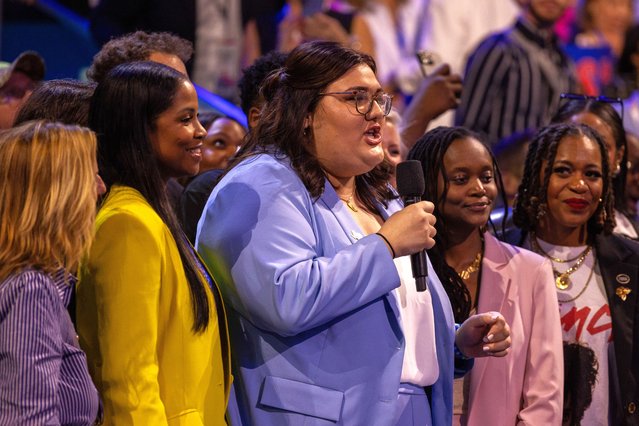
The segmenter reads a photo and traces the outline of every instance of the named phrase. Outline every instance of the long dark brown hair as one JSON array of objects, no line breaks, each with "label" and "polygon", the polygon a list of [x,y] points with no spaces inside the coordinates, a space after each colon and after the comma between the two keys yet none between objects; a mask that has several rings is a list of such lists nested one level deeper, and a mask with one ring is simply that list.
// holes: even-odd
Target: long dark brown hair
[{"label": "long dark brown hair", "polygon": [[[281,156],[288,157],[294,170],[300,178],[312,197],[317,198],[323,193],[326,176],[317,159],[308,148],[314,143],[312,132],[304,127],[305,119],[309,114],[313,114],[326,87],[355,67],[363,64],[376,71],[375,62],[370,56],[342,46],[338,43],[322,41],[315,41],[300,45],[290,53],[283,67],[273,72],[266,80],[260,91],[267,102],[263,107],[258,125],[250,133],[247,141],[231,164],[229,169],[245,159],[259,153],[276,151]],[[375,211],[375,200],[385,204],[395,195],[387,184],[390,170],[389,164],[385,160],[369,172],[356,177],[357,196],[369,210]]]}]

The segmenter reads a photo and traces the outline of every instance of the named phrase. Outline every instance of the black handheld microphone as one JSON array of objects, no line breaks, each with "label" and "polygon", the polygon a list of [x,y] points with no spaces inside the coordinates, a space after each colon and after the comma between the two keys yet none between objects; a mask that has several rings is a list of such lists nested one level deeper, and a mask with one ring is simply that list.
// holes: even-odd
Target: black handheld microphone
[{"label": "black handheld microphone", "polygon": [[[420,201],[425,189],[424,177],[420,161],[415,160],[408,160],[398,164],[396,168],[396,179],[398,191],[404,202],[405,206],[413,204]],[[428,272],[426,251],[424,250],[411,255],[411,263],[413,276],[416,282],[417,291],[425,291],[427,288],[427,278]]]}]

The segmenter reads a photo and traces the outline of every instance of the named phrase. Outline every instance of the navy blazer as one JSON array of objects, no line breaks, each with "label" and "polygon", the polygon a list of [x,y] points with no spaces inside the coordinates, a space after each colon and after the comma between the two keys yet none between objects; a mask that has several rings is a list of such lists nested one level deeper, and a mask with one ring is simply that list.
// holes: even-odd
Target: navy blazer
[{"label": "navy blazer", "polygon": [[638,383],[639,377],[639,333],[635,328],[635,324],[639,324],[638,296],[639,288],[639,245],[636,241],[615,235],[607,236],[598,235],[595,241],[597,258],[605,287],[612,319],[613,350],[610,359],[611,416],[615,425],[639,425],[639,414],[637,405],[639,401]]},{"label": "navy blazer", "polygon": [[[383,240],[377,235],[364,236],[329,182],[319,199],[313,199],[287,161],[263,154],[244,161],[225,176],[211,194],[198,227],[197,248],[217,279],[228,305],[237,407],[228,409],[239,415],[244,425],[392,425],[394,420],[404,349],[404,342],[397,303],[391,291],[401,284],[396,268]],[[442,287],[431,268],[430,272],[440,376],[430,391],[433,424],[451,424],[454,328],[451,308]],[[377,206],[384,219],[402,207],[395,199],[387,207]],[[420,424],[429,424],[429,419],[420,419]]]}]

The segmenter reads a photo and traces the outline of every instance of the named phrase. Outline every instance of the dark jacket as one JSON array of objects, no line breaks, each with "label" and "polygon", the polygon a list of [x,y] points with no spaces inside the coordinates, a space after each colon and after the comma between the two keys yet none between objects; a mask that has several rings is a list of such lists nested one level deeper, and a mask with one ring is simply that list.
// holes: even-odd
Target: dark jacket
[{"label": "dark jacket", "polygon": [[[611,424],[623,426],[639,425],[639,330],[635,332],[635,323],[639,324],[639,309],[637,301],[639,297],[639,242],[614,235],[607,236],[599,235],[595,239],[595,248],[597,259],[604,283],[612,320],[613,344],[609,351],[610,402]],[[527,235],[517,228],[507,230],[504,240],[520,246]]]}]

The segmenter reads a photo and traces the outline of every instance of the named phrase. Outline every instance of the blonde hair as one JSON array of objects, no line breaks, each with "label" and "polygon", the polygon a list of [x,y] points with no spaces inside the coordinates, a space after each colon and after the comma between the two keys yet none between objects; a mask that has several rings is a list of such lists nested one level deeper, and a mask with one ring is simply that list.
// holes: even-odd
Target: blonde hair
[{"label": "blonde hair", "polygon": [[92,237],[97,195],[96,182],[96,138],[93,132],[86,128],[41,121],[33,121],[0,133],[0,281],[12,273],[26,267],[33,267],[49,273],[62,268],[69,272],[74,272],[80,259],[88,250]]}]

